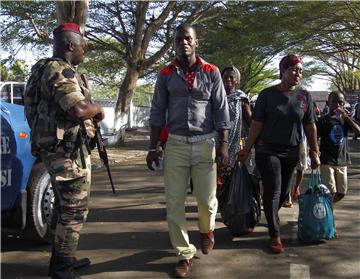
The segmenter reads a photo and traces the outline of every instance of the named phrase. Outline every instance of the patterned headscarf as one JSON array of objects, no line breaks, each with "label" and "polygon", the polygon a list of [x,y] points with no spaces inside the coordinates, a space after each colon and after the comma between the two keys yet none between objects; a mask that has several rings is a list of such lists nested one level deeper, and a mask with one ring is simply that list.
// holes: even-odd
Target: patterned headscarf
[{"label": "patterned headscarf", "polygon": [[223,76],[225,72],[229,70],[234,71],[237,81],[238,87],[240,84],[240,80],[241,76],[240,72],[235,66],[231,64],[231,65],[224,68],[221,72],[221,76]]},{"label": "patterned headscarf", "polygon": [[282,72],[289,68],[291,66],[293,66],[299,63],[303,64],[303,61],[301,57],[297,55],[293,54],[289,54],[282,58],[279,64],[280,72],[280,80],[282,77]]}]

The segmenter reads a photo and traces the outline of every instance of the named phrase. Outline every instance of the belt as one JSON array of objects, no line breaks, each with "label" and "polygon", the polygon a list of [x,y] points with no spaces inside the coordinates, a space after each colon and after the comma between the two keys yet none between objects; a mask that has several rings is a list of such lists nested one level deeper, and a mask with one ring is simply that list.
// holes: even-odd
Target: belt
[{"label": "belt", "polygon": [[186,143],[195,143],[204,141],[208,139],[215,138],[217,134],[216,132],[213,132],[208,134],[202,135],[192,136],[190,137],[177,135],[169,133],[169,136],[167,136],[171,139],[173,139]]}]

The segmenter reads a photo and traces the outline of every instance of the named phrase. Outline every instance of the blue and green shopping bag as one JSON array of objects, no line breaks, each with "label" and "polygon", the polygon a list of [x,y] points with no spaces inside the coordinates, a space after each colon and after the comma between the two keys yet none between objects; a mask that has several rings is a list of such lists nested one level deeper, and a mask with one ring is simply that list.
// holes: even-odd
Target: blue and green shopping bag
[{"label": "blue and green shopping bag", "polygon": [[332,204],[332,197],[330,192],[325,186],[321,184],[320,175],[318,170],[312,170],[307,191],[299,196],[299,206],[298,229],[298,239],[303,242],[317,242],[323,239],[331,239],[335,237],[334,218]]}]

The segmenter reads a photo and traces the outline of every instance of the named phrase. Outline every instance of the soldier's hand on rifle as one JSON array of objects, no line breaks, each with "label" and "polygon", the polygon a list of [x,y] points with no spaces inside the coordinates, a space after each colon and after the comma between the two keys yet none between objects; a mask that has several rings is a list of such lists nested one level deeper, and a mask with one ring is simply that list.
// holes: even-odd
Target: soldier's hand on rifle
[{"label": "soldier's hand on rifle", "polygon": [[93,118],[97,121],[101,121],[104,117],[104,111],[102,107],[100,105],[96,104],[90,104],[82,100],[82,101],[77,102],[73,107],[68,110],[68,113],[73,117],[80,120],[84,121],[84,120]]},{"label": "soldier's hand on rifle", "polygon": [[84,121],[84,125],[86,130],[86,133],[89,139],[93,139],[95,137],[96,129],[96,128],[92,120],[90,119],[88,119]]},{"label": "soldier's hand on rifle", "polygon": [[95,122],[99,122],[104,119],[105,116],[103,108],[101,106],[97,104],[92,104],[95,105],[98,107],[98,112],[93,118]]}]

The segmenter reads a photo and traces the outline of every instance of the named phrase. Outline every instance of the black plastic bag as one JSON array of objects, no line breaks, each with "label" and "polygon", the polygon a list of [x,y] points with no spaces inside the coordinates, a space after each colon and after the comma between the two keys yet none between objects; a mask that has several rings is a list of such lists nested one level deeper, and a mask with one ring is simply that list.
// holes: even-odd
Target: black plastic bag
[{"label": "black plastic bag", "polygon": [[236,165],[231,174],[222,186],[218,195],[220,213],[224,224],[227,226],[233,236],[238,236],[250,233],[259,221],[261,214],[260,199],[259,180],[254,176],[249,174],[245,166],[240,166]]}]

